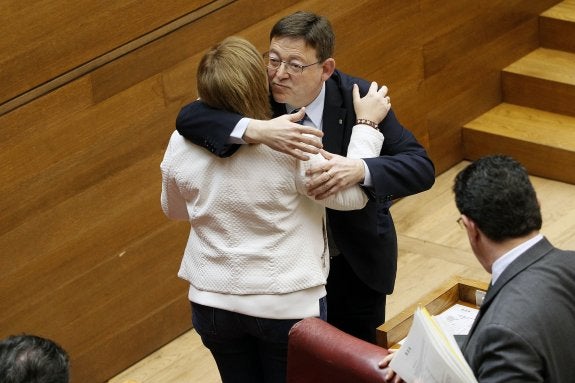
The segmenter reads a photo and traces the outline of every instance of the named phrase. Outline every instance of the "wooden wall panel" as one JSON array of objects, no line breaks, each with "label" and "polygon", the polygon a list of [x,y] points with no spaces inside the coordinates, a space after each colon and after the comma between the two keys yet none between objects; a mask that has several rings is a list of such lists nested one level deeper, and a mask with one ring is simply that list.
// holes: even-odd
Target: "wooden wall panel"
[{"label": "wooden wall panel", "polygon": [[[189,228],[186,223],[173,224],[164,217],[159,206],[160,182],[159,165],[181,103],[182,88],[174,98],[165,97],[164,89],[176,95],[162,77],[188,58],[190,52],[200,52],[217,40],[255,23],[267,13],[272,14],[291,2],[286,1],[267,4],[258,15],[251,1],[237,1],[222,14],[227,18],[243,9],[250,10],[250,16],[237,23],[224,23],[215,15],[202,20],[201,27],[177,30],[162,43],[150,44],[134,52],[134,67],[126,67],[121,60],[109,64],[113,71],[94,71],[20,107],[0,116],[0,185],[2,218],[0,222],[0,310],[4,315],[0,319],[0,338],[13,333],[30,332],[56,339],[71,353],[73,382],[102,382],[190,328],[191,323],[186,284],[176,276]],[[106,74],[114,73],[114,79],[127,77],[135,67],[137,73],[131,80],[112,87],[104,79]],[[161,54],[184,51],[171,59],[158,62]],[[154,63],[149,70],[143,57],[149,57]],[[196,65],[187,61],[187,68]],[[48,70],[43,75],[52,76]]]},{"label": "wooden wall panel", "polygon": [[[421,52],[422,30],[416,25],[419,12],[419,5],[417,1],[390,1],[385,3],[371,2],[357,9],[355,13],[335,19],[333,23],[336,31],[345,30],[343,37],[338,31],[336,39],[336,64],[342,71],[388,86],[394,111],[402,123],[411,129],[424,144],[428,141],[427,133],[418,122],[424,120],[424,114],[421,108],[417,90],[423,81],[423,63]],[[361,21],[357,23],[350,23],[349,19]]]},{"label": "wooden wall panel", "polygon": [[461,126],[467,122],[470,115],[478,115],[488,110],[501,102],[500,80],[501,76],[501,69],[528,52],[537,46],[537,23],[536,19],[531,19],[496,39],[475,49],[471,50],[468,55],[462,56],[446,65],[445,69],[426,79],[424,87],[425,99],[433,99],[435,104],[434,110],[430,110],[430,119],[427,126],[431,139],[430,148],[438,173],[442,173],[461,160]]},{"label": "wooden wall panel", "polygon": [[[102,337],[102,341],[76,357],[77,363],[85,367],[83,371],[72,370],[72,382],[105,382],[109,376],[103,373],[110,370],[120,371],[134,363],[132,355],[140,355],[140,359],[156,349],[150,348],[151,343],[162,345],[174,339],[174,334],[182,334],[189,329],[190,318],[190,308],[185,296],[158,307],[156,311],[152,311],[146,320],[139,321],[134,317],[130,318],[130,326],[123,327],[119,332],[117,339],[107,334]],[[109,355],[114,355],[113,360]]]},{"label": "wooden wall panel", "polygon": [[[192,24],[184,27],[159,40],[155,41],[128,55],[120,58],[109,64],[96,70],[92,73],[94,100],[98,102],[151,76],[167,69],[193,55],[203,51],[235,31],[240,31],[294,2],[293,0],[284,0],[280,1],[257,3],[245,1],[236,1],[218,11],[217,15],[219,20],[225,20],[225,22],[214,23],[214,19],[210,17],[201,18]],[[234,17],[240,13],[243,17]]]},{"label": "wooden wall panel", "polygon": [[[481,81],[476,81],[460,93],[450,99],[442,100],[441,104],[435,109],[428,112],[426,119],[426,126],[430,128],[429,133],[430,151],[433,155],[434,162],[436,166],[436,173],[440,174],[453,166],[452,164],[460,162],[463,156],[461,128],[468,120],[469,115],[474,113],[478,110],[489,110],[501,99],[500,82],[500,73],[493,72],[482,76]],[[426,92],[429,99],[434,97],[435,92]]]},{"label": "wooden wall panel", "polygon": [[[205,11],[206,1],[142,2],[87,1],[81,7],[68,0],[0,3],[0,84],[0,277],[0,338],[13,333],[30,332],[56,339],[71,353],[73,382],[102,382],[191,327],[186,284],[175,277],[188,233],[188,224],[169,222],[160,211],[160,162],[179,110],[184,104],[196,98],[195,68],[204,50],[227,35],[238,34],[250,39],[262,52],[267,48],[269,30],[278,18],[302,8],[329,16],[336,32],[336,64],[341,70],[389,86],[393,107],[400,119],[427,146],[439,173],[461,160],[461,126],[500,101],[500,70],[537,45],[537,14],[559,1],[499,0],[444,0],[439,7],[436,0],[279,1],[223,0],[210,3],[210,11]],[[39,84],[60,78],[75,68],[118,49],[126,54],[65,79],[57,88],[15,108],[1,110],[3,101],[33,90]],[[158,29],[204,8],[203,16],[164,35],[155,35]],[[133,49],[134,41],[147,38],[149,43]]]},{"label": "wooden wall panel", "polygon": [[44,1],[3,1],[0,5],[0,63],[1,103],[80,65],[133,40],[138,37],[207,4],[209,0],[177,0],[166,2],[147,0],[125,2],[110,0],[87,0],[79,2],[70,0]]}]

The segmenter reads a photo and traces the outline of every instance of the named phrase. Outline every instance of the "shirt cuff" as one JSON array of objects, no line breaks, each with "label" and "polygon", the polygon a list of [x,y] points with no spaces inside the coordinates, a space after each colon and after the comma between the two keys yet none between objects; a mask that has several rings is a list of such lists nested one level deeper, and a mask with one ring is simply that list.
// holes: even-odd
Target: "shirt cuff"
[{"label": "shirt cuff", "polygon": [[364,165],[364,183],[363,181],[362,185],[368,187],[372,187],[373,185],[371,174],[367,165],[365,161],[362,158],[362,161]]},{"label": "shirt cuff", "polygon": [[230,144],[246,144],[246,142],[242,138],[244,134],[251,119],[245,117],[240,119],[240,120],[236,125],[230,135],[228,142]]}]

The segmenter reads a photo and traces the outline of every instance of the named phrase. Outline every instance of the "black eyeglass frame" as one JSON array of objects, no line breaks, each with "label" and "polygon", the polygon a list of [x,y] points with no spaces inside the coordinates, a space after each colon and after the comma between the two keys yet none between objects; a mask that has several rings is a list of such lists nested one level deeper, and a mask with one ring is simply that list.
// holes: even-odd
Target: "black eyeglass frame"
[{"label": "black eyeglass frame", "polygon": [[460,228],[465,229],[465,224],[463,222],[463,217],[460,216],[456,221],[457,223],[460,227]]}]

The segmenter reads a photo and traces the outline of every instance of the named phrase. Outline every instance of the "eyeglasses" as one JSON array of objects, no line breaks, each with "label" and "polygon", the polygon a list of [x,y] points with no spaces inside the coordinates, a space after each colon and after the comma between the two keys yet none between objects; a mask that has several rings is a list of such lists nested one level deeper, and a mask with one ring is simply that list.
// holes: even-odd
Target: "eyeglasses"
[{"label": "eyeglasses", "polygon": [[462,217],[459,217],[456,222],[457,222],[458,225],[463,229],[465,229],[465,225],[464,225]]},{"label": "eyeglasses", "polygon": [[297,63],[284,61],[275,56],[270,56],[270,52],[266,52],[263,56],[264,60],[266,61],[266,65],[268,69],[273,70],[278,70],[283,62],[284,66],[284,69],[288,74],[293,75],[298,75],[302,73],[305,68],[315,65],[320,63],[320,61],[310,64],[306,65],[302,65]]}]

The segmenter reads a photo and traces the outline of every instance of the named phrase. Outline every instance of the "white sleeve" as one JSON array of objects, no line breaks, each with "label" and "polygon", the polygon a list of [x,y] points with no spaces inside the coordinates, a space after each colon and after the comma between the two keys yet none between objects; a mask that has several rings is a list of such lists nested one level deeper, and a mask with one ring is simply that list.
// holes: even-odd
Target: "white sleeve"
[{"label": "white sleeve", "polygon": [[[378,130],[366,125],[357,125],[353,127],[352,135],[348,147],[348,158],[359,158],[374,157],[379,155],[383,142],[383,136]],[[316,202],[326,207],[337,210],[354,210],[363,208],[367,204],[368,198],[359,185],[355,185],[338,192],[322,200],[316,200],[313,196],[308,196]],[[298,161],[298,173],[296,177],[296,184],[299,192],[307,196],[307,192],[305,185],[306,179],[305,171],[312,167],[328,161],[320,154],[316,154],[307,161]]]},{"label": "white sleeve", "polygon": [[175,178],[172,171],[173,169],[173,163],[174,147],[178,144],[176,141],[182,139],[178,132],[174,132],[169,143],[160,166],[162,175],[161,206],[164,213],[168,218],[175,220],[185,220],[189,221],[189,218],[186,201],[181,194]]},{"label": "white sleeve", "polygon": [[354,126],[348,147],[347,156],[349,158],[370,158],[379,156],[383,144],[384,138],[383,134],[379,131],[367,125],[358,124]]},{"label": "white sleeve", "polygon": [[304,183],[307,181],[306,170],[326,162],[328,161],[320,154],[316,154],[306,161],[298,161],[296,180],[296,186],[299,193],[306,196],[315,202],[328,208],[339,210],[354,210],[363,208],[366,205],[368,198],[358,185],[355,185],[340,191],[322,200],[318,200],[311,196],[307,195],[307,190]]},{"label": "white sleeve", "polygon": [[251,119],[249,118],[244,117],[240,119],[240,120],[236,125],[232,131],[229,138],[228,143],[231,144],[248,144],[243,140],[243,136]]}]

